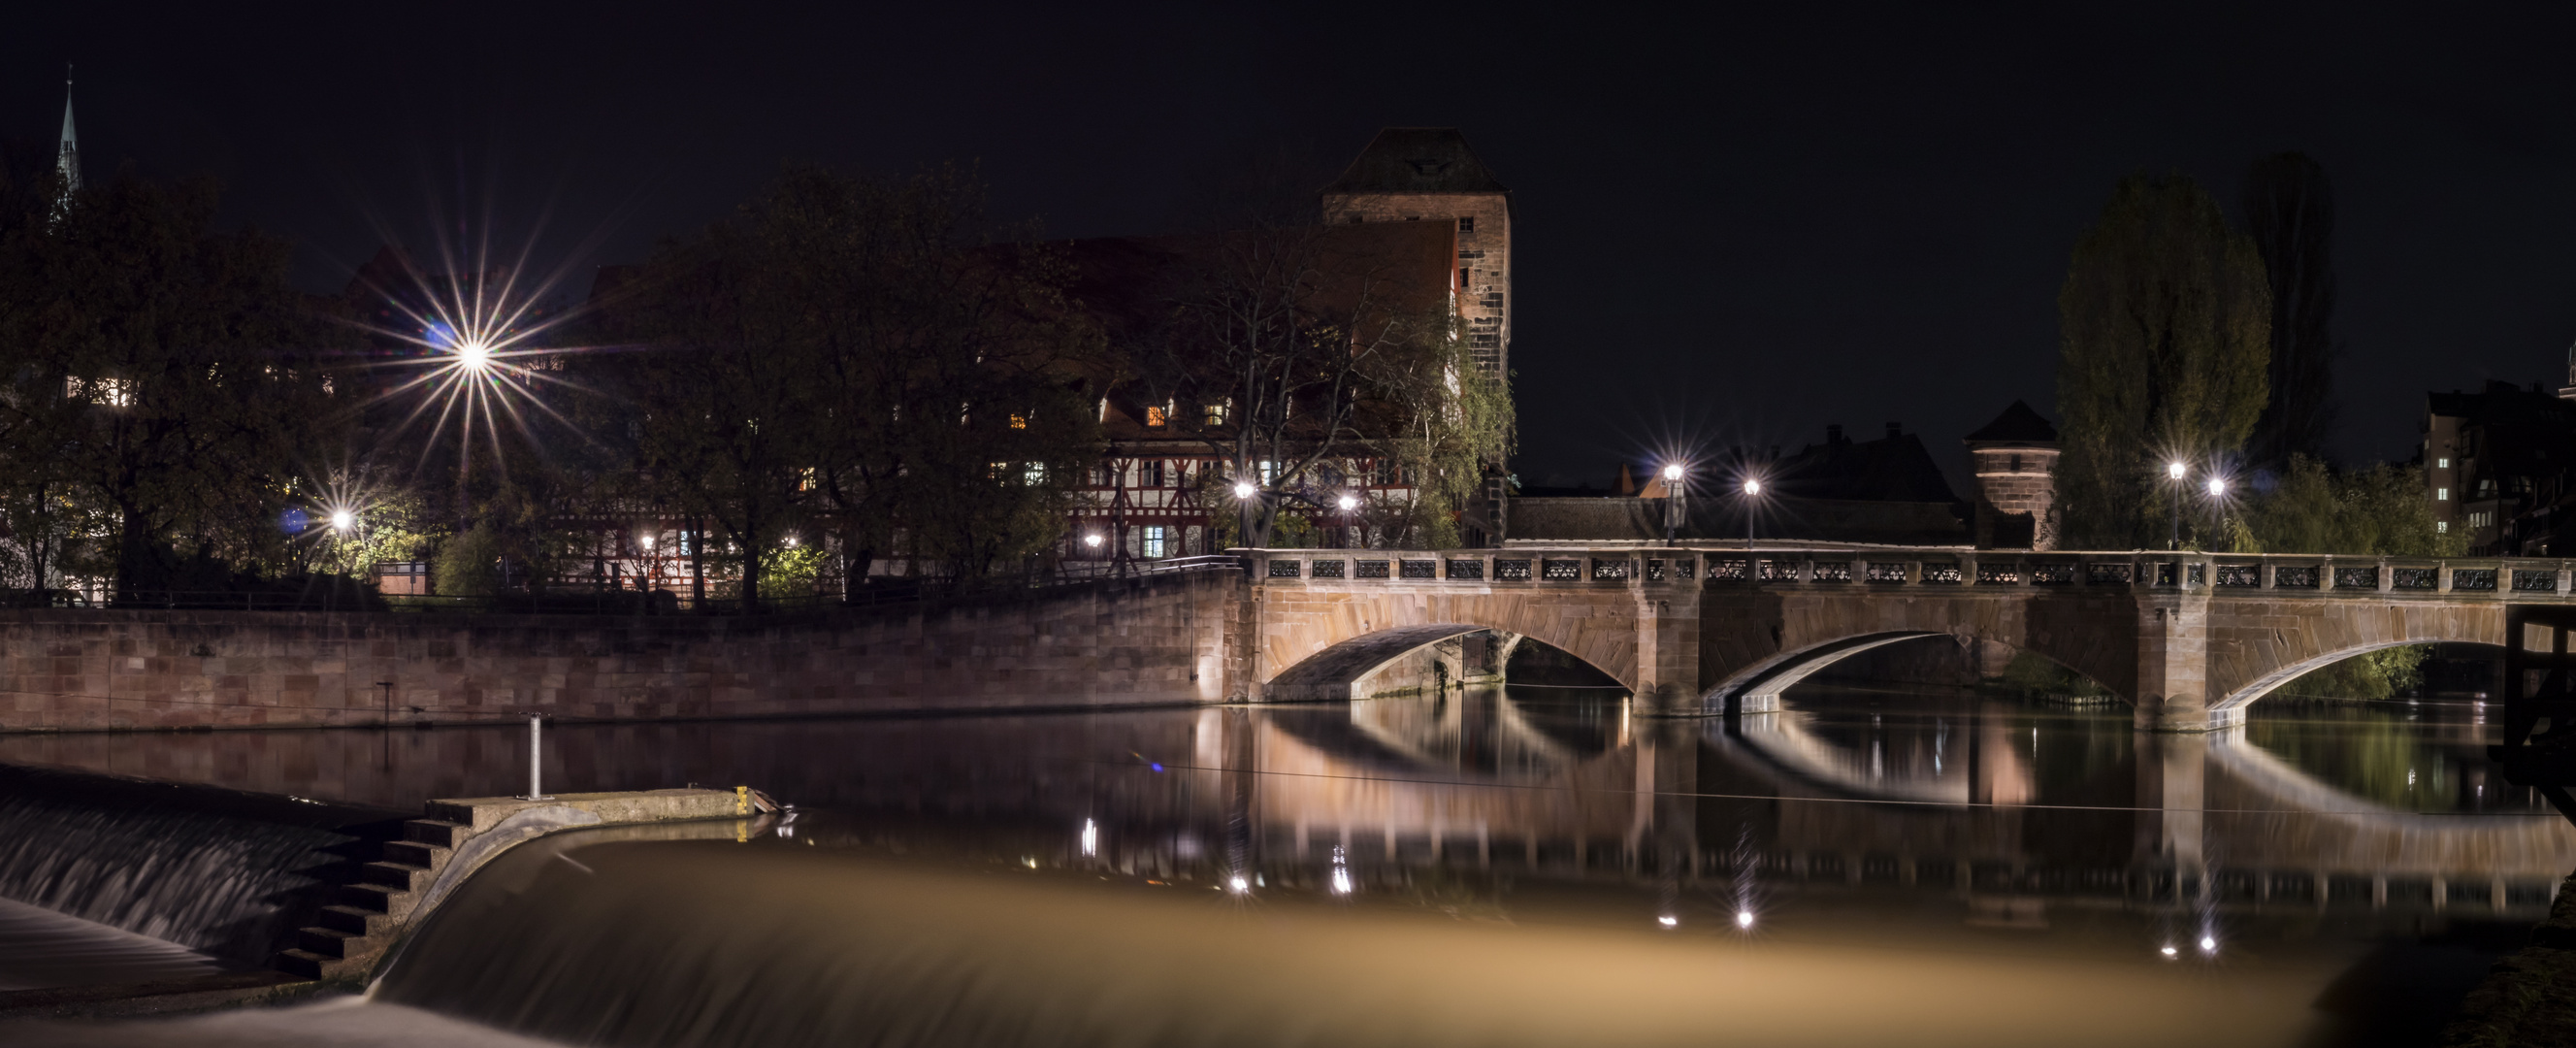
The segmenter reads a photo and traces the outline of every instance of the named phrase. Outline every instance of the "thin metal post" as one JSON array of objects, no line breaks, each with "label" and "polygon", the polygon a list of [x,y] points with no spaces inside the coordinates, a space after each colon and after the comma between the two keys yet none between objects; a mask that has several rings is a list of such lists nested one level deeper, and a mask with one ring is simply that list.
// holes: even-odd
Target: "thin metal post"
[{"label": "thin metal post", "polygon": [[551,800],[541,791],[541,746],[542,740],[541,717],[532,713],[529,717],[530,737],[529,790],[523,799],[536,800]]}]

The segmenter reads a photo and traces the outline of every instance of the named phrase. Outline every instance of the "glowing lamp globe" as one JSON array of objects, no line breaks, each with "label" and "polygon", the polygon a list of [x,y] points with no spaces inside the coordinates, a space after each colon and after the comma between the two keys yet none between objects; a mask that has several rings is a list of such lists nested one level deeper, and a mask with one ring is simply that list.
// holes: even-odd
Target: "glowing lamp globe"
[{"label": "glowing lamp globe", "polygon": [[467,341],[458,345],[456,351],[459,366],[469,371],[482,371],[490,366],[492,355],[488,345],[480,341]]},{"label": "glowing lamp globe", "polygon": [[346,531],[352,528],[355,523],[354,513],[344,509],[332,511],[330,518],[330,525],[334,530]]},{"label": "glowing lamp globe", "polygon": [[2207,491],[2212,498],[2223,497],[2226,491],[2227,485],[2225,480],[2213,477],[2207,484]]},{"label": "glowing lamp globe", "polygon": [[1103,539],[1099,534],[1089,534],[1084,536],[1083,541],[1086,546],[1097,548],[1102,543]]},{"label": "glowing lamp globe", "polygon": [[1338,498],[1338,505],[1340,509],[1347,512],[1356,508],[1357,504],[1357,499],[1353,496],[1346,494]]},{"label": "glowing lamp globe", "polygon": [[1683,466],[1679,464],[1669,464],[1662,469],[1662,476],[1669,481],[1676,481],[1682,478],[1685,471]]},{"label": "glowing lamp globe", "polygon": [[2184,478],[2187,472],[2185,464],[2179,462],[2168,463],[2167,472],[2169,478],[2177,481]]},{"label": "glowing lamp globe", "polygon": [[1256,489],[1249,481],[1239,481],[1234,487],[1234,494],[1239,499],[1250,499],[1254,494]]},{"label": "glowing lamp globe", "polygon": [[1762,490],[1762,483],[1757,479],[1748,479],[1743,482],[1742,489],[1746,496],[1758,496]]}]

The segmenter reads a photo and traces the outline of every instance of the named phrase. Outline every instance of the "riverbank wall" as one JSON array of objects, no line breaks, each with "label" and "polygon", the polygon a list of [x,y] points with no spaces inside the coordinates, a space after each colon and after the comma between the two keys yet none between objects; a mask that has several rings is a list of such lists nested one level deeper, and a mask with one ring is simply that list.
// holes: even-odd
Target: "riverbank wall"
[{"label": "riverbank wall", "polygon": [[1239,628],[1240,571],[1214,570],[1103,581],[1021,594],[807,614],[740,617],[174,611],[31,609],[0,612],[0,732],[354,726],[479,723],[538,715],[567,720],[658,720],[1184,704],[1217,701],[1230,694],[1229,633]]}]

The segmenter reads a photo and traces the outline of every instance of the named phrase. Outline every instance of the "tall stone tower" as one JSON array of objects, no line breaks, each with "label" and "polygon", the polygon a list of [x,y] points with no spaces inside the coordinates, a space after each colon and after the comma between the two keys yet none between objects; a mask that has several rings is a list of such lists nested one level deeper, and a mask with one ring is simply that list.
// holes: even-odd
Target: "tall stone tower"
[{"label": "tall stone tower", "polygon": [[2054,507],[2054,466],[2061,452],[2054,426],[2018,399],[1991,423],[1963,438],[1971,453],[1977,485],[1973,539],[1978,548],[2049,550],[2056,548],[2058,523]]},{"label": "tall stone tower", "polygon": [[1474,360],[1490,375],[1507,375],[1511,333],[1510,292],[1511,192],[1492,175],[1456,128],[1384,128],[1338,178],[1320,192],[1322,216],[1327,224],[1404,221],[1450,222],[1457,229],[1456,289]]}]

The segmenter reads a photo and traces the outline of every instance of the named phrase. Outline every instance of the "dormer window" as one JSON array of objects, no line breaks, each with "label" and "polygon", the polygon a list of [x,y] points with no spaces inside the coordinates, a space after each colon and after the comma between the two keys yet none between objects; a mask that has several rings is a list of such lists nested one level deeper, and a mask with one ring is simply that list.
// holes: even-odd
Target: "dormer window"
[{"label": "dormer window", "polygon": [[1146,406],[1144,410],[1144,425],[1149,428],[1160,428],[1166,426],[1168,422],[1168,416],[1166,408],[1158,406]]}]

